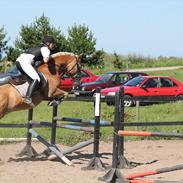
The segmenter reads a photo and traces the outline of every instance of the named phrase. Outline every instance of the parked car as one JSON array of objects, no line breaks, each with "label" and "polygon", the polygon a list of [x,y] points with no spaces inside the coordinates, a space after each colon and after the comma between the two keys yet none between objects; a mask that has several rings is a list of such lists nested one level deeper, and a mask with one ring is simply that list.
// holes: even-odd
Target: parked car
[{"label": "parked car", "polygon": [[[63,76],[61,76],[60,81],[60,89],[64,90],[65,91],[71,91],[73,88],[73,79],[69,76],[66,74]],[[95,75],[94,74],[87,70],[82,69],[81,72],[81,83],[92,82],[94,81],[99,77]]]},{"label": "parked car", "polygon": [[[133,101],[133,97],[143,97],[143,99],[150,97],[156,98],[164,96],[169,97],[173,97],[181,99],[183,98],[183,83],[174,78],[166,76],[141,76],[134,78],[123,85],[124,89],[124,95],[125,106],[132,106],[136,103]],[[101,93],[102,97],[107,96],[114,96],[117,91],[119,91],[120,87],[120,86],[116,87],[106,88],[102,90],[101,89]]]},{"label": "parked car", "polygon": [[74,92],[76,96],[82,95],[89,96],[87,95],[92,96],[95,91],[97,87],[104,88],[110,87],[119,86],[125,83],[131,79],[138,76],[144,76],[148,74],[141,72],[128,72],[114,71],[112,72],[107,72],[98,77],[94,82],[89,82],[81,84],[79,89],[78,90]]}]

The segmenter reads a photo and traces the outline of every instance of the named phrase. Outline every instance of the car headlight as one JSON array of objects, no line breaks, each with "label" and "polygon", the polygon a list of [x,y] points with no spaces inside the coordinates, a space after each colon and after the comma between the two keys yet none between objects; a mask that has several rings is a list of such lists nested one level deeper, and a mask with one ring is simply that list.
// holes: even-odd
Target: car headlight
[{"label": "car headlight", "polygon": [[110,92],[106,95],[111,96],[115,96],[116,92]]}]

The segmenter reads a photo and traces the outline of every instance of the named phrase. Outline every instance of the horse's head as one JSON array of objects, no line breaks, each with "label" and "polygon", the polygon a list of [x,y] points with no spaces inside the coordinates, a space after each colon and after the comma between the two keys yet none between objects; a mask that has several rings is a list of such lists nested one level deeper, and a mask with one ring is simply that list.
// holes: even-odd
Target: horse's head
[{"label": "horse's head", "polygon": [[57,73],[58,71],[59,75],[63,75],[66,74],[72,77],[76,83],[80,82],[81,78],[81,73],[80,56],[74,54],[69,52],[59,52],[52,55],[51,56],[51,57],[54,61],[55,66],[57,67]]}]

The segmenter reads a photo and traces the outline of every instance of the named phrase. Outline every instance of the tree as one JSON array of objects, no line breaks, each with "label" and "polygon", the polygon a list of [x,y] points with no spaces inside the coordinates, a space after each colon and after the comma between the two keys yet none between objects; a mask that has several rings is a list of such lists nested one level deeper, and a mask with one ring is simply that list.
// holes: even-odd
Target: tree
[{"label": "tree", "polygon": [[93,34],[86,25],[81,25],[77,26],[75,25],[70,28],[68,28],[68,36],[67,40],[63,34],[62,34],[60,29],[57,29],[51,25],[50,24],[49,19],[43,14],[40,18],[36,18],[35,22],[34,22],[30,25],[22,25],[21,28],[19,37],[15,40],[15,45],[14,47],[10,47],[7,52],[7,56],[8,60],[10,60],[15,61],[19,54],[25,51],[30,48],[34,47],[36,44],[40,43],[44,35],[49,35],[53,36],[56,42],[55,47],[52,53],[60,51],[69,51],[79,55],[80,53],[81,55],[82,52],[83,56],[81,60],[81,63],[91,66],[96,65],[103,65],[104,51],[102,50],[96,50],[95,47],[96,43],[96,39],[93,36]]},{"label": "tree", "polygon": [[125,58],[121,56],[119,56],[115,51],[114,54],[114,61],[113,59],[114,68],[121,69],[119,70],[124,69],[125,69],[125,63],[126,65],[126,70],[128,70],[128,64]]},{"label": "tree", "polygon": [[2,58],[8,48],[7,43],[9,39],[6,39],[6,36],[7,34],[3,26],[1,29],[0,27],[0,60],[2,60]]},{"label": "tree", "polygon": [[28,49],[33,47],[41,42],[44,35],[49,35],[53,36],[56,42],[55,45],[53,52],[53,53],[56,52],[63,50],[61,51],[66,51],[67,49],[67,42],[64,35],[61,33],[60,29],[57,29],[51,25],[50,26],[49,18],[45,16],[44,17],[44,13],[40,18],[36,18],[35,22],[33,22],[30,26],[28,25],[22,25],[21,28],[20,35],[15,41],[15,48],[11,47],[8,52],[7,56],[13,60],[16,60],[16,57],[22,52],[23,52]]},{"label": "tree", "polygon": [[67,37],[68,45],[68,50],[79,55],[79,54],[83,54],[81,61],[82,64],[89,65],[89,66],[96,65],[103,65],[104,51],[100,50],[97,51],[95,48],[96,43],[96,39],[95,39],[93,34],[86,25],[75,25],[73,26],[68,28],[68,39]]},{"label": "tree", "polygon": [[16,57],[17,59],[20,54],[22,52],[20,50],[15,48],[11,46],[10,46],[7,51],[6,53],[7,57],[7,60],[12,62],[12,64],[16,61]]}]

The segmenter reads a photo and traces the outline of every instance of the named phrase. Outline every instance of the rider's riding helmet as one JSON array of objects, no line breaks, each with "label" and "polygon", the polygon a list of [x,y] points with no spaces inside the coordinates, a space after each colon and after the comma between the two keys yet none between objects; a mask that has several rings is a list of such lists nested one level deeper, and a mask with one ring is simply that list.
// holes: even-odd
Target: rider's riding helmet
[{"label": "rider's riding helmet", "polygon": [[44,37],[42,41],[44,44],[49,43],[54,43],[54,38],[51,36],[48,35],[44,36]]}]

